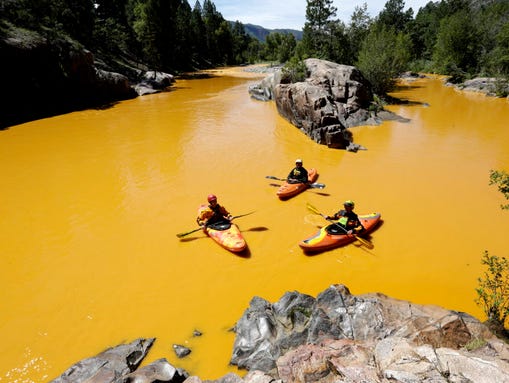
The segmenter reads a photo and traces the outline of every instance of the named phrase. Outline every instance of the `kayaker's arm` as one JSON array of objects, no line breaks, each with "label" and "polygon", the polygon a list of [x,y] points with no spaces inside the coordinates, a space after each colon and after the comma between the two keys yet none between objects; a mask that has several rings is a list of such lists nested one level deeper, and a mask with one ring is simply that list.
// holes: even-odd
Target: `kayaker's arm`
[{"label": "kayaker's arm", "polygon": [[339,212],[337,212],[332,215],[328,215],[324,217],[325,219],[330,220],[338,220],[342,215],[340,210]]},{"label": "kayaker's arm", "polygon": [[223,206],[221,206],[220,209],[220,213],[222,214],[223,218],[227,219],[227,220],[231,221],[233,217],[227,209]]}]

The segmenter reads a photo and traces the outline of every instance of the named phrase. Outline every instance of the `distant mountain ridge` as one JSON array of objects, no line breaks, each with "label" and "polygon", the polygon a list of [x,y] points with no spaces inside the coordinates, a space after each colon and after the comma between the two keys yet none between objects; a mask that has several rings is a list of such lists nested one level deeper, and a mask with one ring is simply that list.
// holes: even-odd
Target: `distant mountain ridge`
[{"label": "distant mountain ridge", "polygon": [[246,33],[262,42],[265,42],[266,38],[270,33],[277,32],[283,34],[289,33],[293,34],[298,41],[303,39],[302,38],[303,33],[302,30],[286,29],[267,29],[261,26],[250,24],[243,24],[245,29]]}]

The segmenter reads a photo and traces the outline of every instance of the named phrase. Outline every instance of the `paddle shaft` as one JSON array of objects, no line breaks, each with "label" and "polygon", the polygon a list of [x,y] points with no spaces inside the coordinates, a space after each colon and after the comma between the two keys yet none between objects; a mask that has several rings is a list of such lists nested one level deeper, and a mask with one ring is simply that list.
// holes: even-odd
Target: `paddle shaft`
[{"label": "paddle shaft", "polygon": [[[325,184],[321,183],[311,183],[306,185],[311,188],[317,188],[321,189],[325,188]],[[277,180],[282,181],[287,181],[287,179],[280,178],[273,176],[266,176],[265,178]]]},{"label": "paddle shaft", "polygon": [[[201,230],[204,228],[200,227],[198,228],[187,232],[179,233],[177,235],[178,238],[181,238],[188,235]],[[253,213],[255,211],[244,214],[235,216],[232,217],[230,221],[234,219],[249,215]]]}]

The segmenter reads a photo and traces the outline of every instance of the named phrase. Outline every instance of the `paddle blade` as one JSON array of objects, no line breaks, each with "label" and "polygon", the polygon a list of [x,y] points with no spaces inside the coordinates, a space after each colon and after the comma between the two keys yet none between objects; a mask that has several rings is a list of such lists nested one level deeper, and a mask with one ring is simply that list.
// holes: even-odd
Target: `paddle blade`
[{"label": "paddle blade", "polygon": [[247,213],[240,215],[239,215],[232,217],[232,220],[238,218],[246,216],[254,213],[256,211],[252,211],[252,212]]},{"label": "paddle blade", "polygon": [[320,215],[321,215],[321,214],[316,207],[312,206],[311,204],[307,203],[307,205],[306,205],[308,209],[309,210],[314,213]]},{"label": "paddle blade", "polygon": [[265,176],[265,178],[277,180],[284,181],[286,181],[286,179],[283,179],[278,177],[267,175],[269,176]]},{"label": "paddle blade", "polygon": [[308,187],[312,188],[316,188],[321,189],[325,188],[325,184],[319,183],[313,183],[308,185],[310,186]]},{"label": "paddle blade", "polygon": [[370,249],[373,249],[374,247],[374,245],[369,241],[365,239],[358,236],[355,236],[356,240],[357,240],[363,244],[365,246]]},{"label": "paddle blade", "polygon": [[186,232],[176,234],[177,237],[180,238],[184,237],[192,233],[196,232],[200,230],[202,230],[201,226],[200,228],[196,229]]}]

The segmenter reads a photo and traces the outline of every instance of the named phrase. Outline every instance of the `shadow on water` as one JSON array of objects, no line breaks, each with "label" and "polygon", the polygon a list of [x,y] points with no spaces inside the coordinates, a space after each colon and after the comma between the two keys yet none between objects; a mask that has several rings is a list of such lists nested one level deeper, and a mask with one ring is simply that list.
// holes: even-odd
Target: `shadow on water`
[{"label": "shadow on water", "polygon": [[209,73],[199,72],[193,72],[189,73],[183,73],[175,77],[178,79],[190,80],[191,79],[206,79],[218,77]]},{"label": "shadow on water", "polygon": [[270,230],[266,227],[262,226],[258,227],[254,227],[249,229],[243,230],[240,231],[242,232],[260,232]]},{"label": "shadow on water", "polygon": [[[384,100],[390,105],[398,105],[419,106],[429,106],[429,104],[425,102],[413,101],[407,99],[390,96],[391,95],[385,95]],[[392,91],[397,92],[407,90],[409,90],[408,87],[402,86],[396,86],[394,90]],[[415,88],[421,88],[420,86],[416,86]]]},{"label": "shadow on water", "polygon": [[250,247],[246,247],[246,249],[240,252],[234,254],[242,258],[249,259],[247,258],[251,258],[251,252],[249,248]]},{"label": "shadow on water", "polygon": [[189,237],[185,238],[180,238],[180,242],[189,242],[203,238],[207,238],[209,237],[205,236],[202,235],[202,236]]},{"label": "shadow on water", "polygon": [[323,196],[330,196],[330,194],[328,193],[320,192],[313,190],[308,190],[314,193],[315,194]]},{"label": "shadow on water", "polygon": [[399,84],[401,85],[396,85],[393,89],[393,91],[397,92],[407,90],[409,90],[420,89],[424,87],[420,85],[411,84],[405,85],[403,85]]}]

